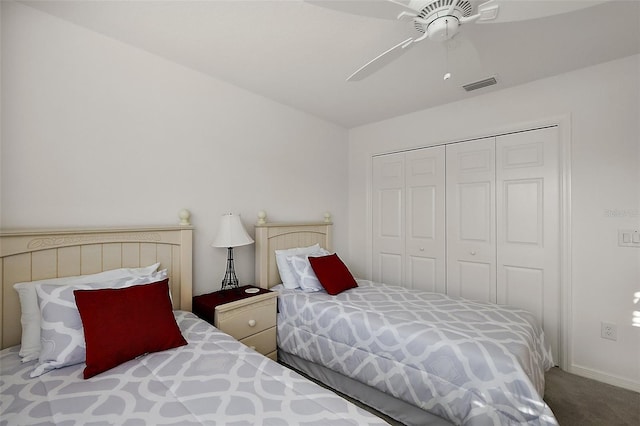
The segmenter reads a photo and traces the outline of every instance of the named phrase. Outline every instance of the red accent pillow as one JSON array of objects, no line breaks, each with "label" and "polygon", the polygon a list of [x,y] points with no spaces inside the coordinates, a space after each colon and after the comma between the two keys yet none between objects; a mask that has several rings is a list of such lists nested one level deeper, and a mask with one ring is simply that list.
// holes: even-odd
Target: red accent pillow
[{"label": "red accent pillow", "polygon": [[83,326],[86,346],[86,366],[83,378],[87,379],[146,353],[162,351],[188,344],[181,334],[173,313],[169,296],[168,279],[154,283],[117,289],[85,290],[75,290],[74,295]]},{"label": "red accent pillow", "polygon": [[309,256],[308,259],[312,268],[321,284],[330,295],[336,295],[348,289],[357,287],[358,286],[354,278],[346,266],[336,254],[331,255],[316,257]]}]

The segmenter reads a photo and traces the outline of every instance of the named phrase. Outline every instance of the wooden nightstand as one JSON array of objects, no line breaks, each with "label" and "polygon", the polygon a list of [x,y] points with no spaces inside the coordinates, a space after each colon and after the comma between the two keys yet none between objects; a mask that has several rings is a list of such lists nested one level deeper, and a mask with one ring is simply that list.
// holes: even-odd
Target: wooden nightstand
[{"label": "wooden nightstand", "polygon": [[255,293],[246,293],[246,289],[258,288],[251,286],[244,286],[239,288],[215,292],[193,297],[193,313],[250,347],[274,360],[277,360],[276,333],[276,301],[277,293],[266,289],[260,289]]}]

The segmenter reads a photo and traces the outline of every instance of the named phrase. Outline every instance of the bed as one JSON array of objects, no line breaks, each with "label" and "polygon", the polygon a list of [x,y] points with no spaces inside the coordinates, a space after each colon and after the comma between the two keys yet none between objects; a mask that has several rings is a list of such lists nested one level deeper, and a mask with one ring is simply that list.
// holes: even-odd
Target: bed
[{"label": "bed", "polygon": [[[0,302],[2,322],[0,329],[0,425],[53,424],[170,424],[174,425],[227,424],[309,424],[380,425],[386,422],[251,349],[192,314],[192,228],[188,226],[142,228],[3,231],[0,235]],[[54,365],[36,374],[44,353],[66,345],[48,345],[51,329],[45,327],[54,309],[70,309],[68,305],[57,305],[72,289],[86,340],[85,361]],[[41,317],[39,356],[27,361],[21,352],[24,347],[21,300],[13,284],[24,283],[29,289],[35,280],[41,282],[36,288]],[[101,364],[109,350],[125,351],[139,343],[125,340],[137,336],[141,342],[165,327],[180,330],[172,335],[173,340],[163,343],[168,349],[142,348],[141,355],[114,365]],[[126,277],[117,274],[115,289],[112,280],[114,271],[126,271]],[[97,321],[100,331],[108,330],[114,333],[99,335],[94,331]],[[126,347],[119,347],[118,338],[128,343]],[[111,278],[99,283],[97,276]]]},{"label": "bed", "polygon": [[[284,287],[276,253],[285,253],[317,245],[331,252],[331,223],[327,214],[324,221],[304,223],[267,223],[265,214],[260,214],[256,229],[256,278],[259,286],[278,290],[278,315],[277,324],[278,356],[280,361],[406,424],[527,424],[554,425],[558,423],[543,399],[545,371],[553,366],[550,349],[541,328],[530,313],[516,308],[477,302],[363,280],[355,280],[356,286],[336,292],[322,282],[326,291],[305,291]],[[317,260],[331,257],[314,254],[306,258],[317,266]],[[299,272],[298,280],[305,279],[308,269]],[[295,255],[287,257],[290,262],[305,256]],[[319,269],[313,268],[321,282]]]}]

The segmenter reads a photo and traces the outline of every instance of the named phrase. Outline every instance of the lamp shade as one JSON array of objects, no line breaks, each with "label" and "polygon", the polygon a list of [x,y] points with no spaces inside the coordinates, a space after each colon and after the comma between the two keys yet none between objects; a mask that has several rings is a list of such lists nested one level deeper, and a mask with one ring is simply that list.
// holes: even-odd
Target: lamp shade
[{"label": "lamp shade", "polygon": [[225,248],[241,246],[250,244],[255,241],[250,237],[241,223],[240,216],[230,213],[221,216],[218,233],[212,244],[212,247],[225,247]]}]

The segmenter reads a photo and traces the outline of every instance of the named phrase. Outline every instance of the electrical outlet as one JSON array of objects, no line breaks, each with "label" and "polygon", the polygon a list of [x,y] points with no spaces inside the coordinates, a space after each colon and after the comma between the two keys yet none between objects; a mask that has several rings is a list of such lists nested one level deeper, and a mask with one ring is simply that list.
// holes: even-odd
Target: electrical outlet
[{"label": "electrical outlet", "polygon": [[616,341],[617,339],[617,327],[615,324],[602,322],[601,325],[601,337],[605,339]]}]

